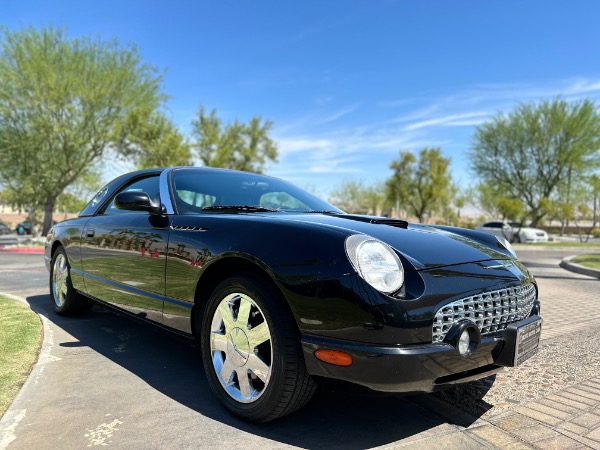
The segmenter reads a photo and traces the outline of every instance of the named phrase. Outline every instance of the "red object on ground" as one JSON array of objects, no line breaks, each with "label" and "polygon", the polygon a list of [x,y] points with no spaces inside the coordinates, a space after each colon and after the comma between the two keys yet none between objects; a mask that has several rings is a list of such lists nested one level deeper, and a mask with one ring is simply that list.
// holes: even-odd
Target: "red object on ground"
[{"label": "red object on ground", "polygon": [[15,253],[36,253],[41,254],[45,251],[44,247],[24,247],[4,248],[0,247],[0,252]]}]

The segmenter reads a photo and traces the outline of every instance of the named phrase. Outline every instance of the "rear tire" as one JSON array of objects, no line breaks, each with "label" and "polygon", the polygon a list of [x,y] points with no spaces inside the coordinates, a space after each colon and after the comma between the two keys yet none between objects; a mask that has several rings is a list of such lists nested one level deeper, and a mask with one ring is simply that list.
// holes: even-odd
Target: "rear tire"
[{"label": "rear tire", "polygon": [[217,286],[208,299],[202,318],[201,337],[200,343],[205,371],[211,389],[227,409],[235,415],[252,422],[266,422],[289,414],[307,403],[316,389],[316,385],[306,370],[296,323],[284,299],[271,285],[249,274],[227,279]]},{"label": "rear tire", "polygon": [[89,311],[93,304],[91,300],[77,293],[72,284],[70,273],[70,267],[64,247],[59,247],[55,252],[52,258],[49,281],[50,293],[53,309],[57,314],[65,316],[71,316],[84,315]]}]

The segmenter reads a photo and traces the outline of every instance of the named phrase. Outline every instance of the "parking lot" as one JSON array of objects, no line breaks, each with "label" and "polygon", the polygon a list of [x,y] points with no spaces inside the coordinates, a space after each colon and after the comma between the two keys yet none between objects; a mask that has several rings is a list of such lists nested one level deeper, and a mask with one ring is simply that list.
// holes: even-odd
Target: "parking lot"
[{"label": "parking lot", "polygon": [[98,308],[85,318],[71,319],[56,316],[51,311],[47,290],[47,275],[41,255],[0,254],[0,291],[24,298],[45,322],[45,344],[39,360],[22,392],[0,423],[0,448],[21,449],[63,448],[70,449],[109,445],[115,448],[314,448],[342,448],[399,447],[428,448],[442,444],[467,448],[578,448],[600,448],[600,368],[597,335],[600,330],[600,281],[558,268],[559,259],[578,251],[523,247],[518,250],[521,259],[538,279],[544,324],[541,352],[518,369],[508,369],[498,375],[493,387],[486,380],[480,383],[480,392],[467,392],[457,389],[443,395],[399,396],[352,392],[338,386],[321,389],[307,407],[289,417],[264,425],[247,424],[232,417],[222,409],[209,390],[198,358],[190,342]]}]

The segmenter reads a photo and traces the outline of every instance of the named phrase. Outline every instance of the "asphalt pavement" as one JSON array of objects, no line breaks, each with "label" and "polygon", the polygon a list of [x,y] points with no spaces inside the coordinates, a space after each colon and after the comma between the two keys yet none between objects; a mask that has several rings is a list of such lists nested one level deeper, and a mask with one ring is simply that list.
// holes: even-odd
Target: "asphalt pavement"
[{"label": "asphalt pavement", "polygon": [[[574,367],[564,369],[565,351],[580,353],[570,364],[576,365],[597,355],[598,347],[595,330],[600,331],[600,313],[596,305],[600,296],[600,281],[558,268],[559,260],[575,252],[568,249],[539,250],[528,247],[519,251],[521,258],[538,279],[545,320],[541,352],[521,367],[501,372],[493,386],[483,384],[479,394],[453,392],[462,399],[430,395],[403,396],[381,395],[330,387],[320,389],[308,405],[297,413],[275,422],[258,425],[241,422],[227,413],[209,391],[200,362],[190,341],[97,307],[86,317],[73,319],[56,316],[51,309],[47,290],[48,278],[42,255],[0,254],[0,291],[25,299],[44,321],[44,344],[39,360],[18,397],[0,422],[0,449],[75,449],[99,446],[118,448],[345,448],[428,448],[443,446],[473,448],[600,448],[600,369],[592,358],[588,371]],[[527,388],[535,383],[542,387],[532,390]],[[514,395],[522,390],[526,395]]]}]

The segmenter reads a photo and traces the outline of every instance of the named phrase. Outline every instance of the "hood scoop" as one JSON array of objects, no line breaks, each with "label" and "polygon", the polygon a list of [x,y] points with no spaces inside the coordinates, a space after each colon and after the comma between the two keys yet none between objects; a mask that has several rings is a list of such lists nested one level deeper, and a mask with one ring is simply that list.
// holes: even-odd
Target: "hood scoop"
[{"label": "hood scoop", "polygon": [[368,223],[386,225],[399,228],[408,229],[408,222],[403,220],[397,219],[393,219],[381,217],[376,217],[363,215],[341,214],[336,217]]}]

